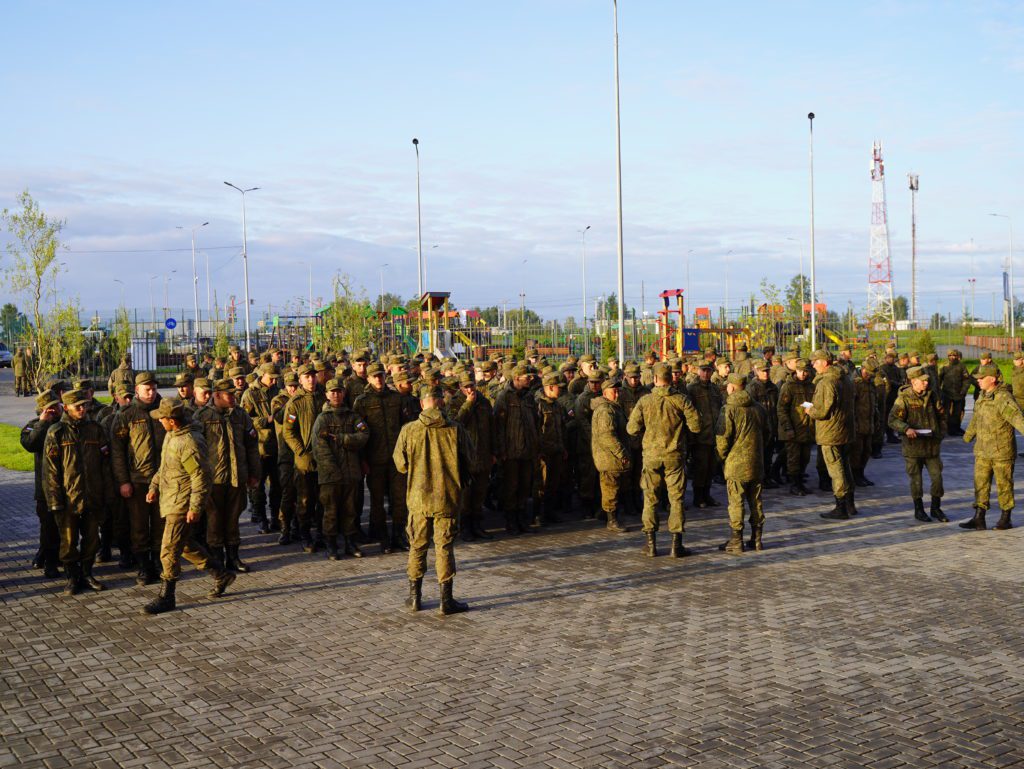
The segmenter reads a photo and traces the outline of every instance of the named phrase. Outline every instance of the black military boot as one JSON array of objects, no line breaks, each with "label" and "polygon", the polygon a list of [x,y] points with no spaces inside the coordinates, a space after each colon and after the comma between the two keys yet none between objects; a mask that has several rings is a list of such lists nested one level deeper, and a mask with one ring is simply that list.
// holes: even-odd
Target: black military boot
[{"label": "black military boot", "polygon": [[230,585],[236,580],[236,576],[233,572],[223,569],[215,569],[212,573],[214,581],[214,585],[206,595],[210,598],[217,598],[222,596]]},{"label": "black military boot", "polygon": [[658,557],[656,535],[656,533],[652,531],[646,533],[646,545],[644,550],[644,554],[649,557]]},{"label": "black military boot", "polygon": [[827,475],[819,475],[819,490],[824,491],[832,491],[833,487],[831,478]]},{"label": "black military boot", "polygon": [[742,537],[742,531],[737,531],[733,530],[729,540],[719,546],[719,550],[734,555],[739,555],[743,553],[745,549]]},{"label": "black military boot", "polygon": [[59,560],[57,552],[53,551],[48,551],[44,557],[44,578],[53,579],[60,577]]},{"label": "black military boot", "polygon": [[71,563],[66,563],[65,568],[66,583],[62,594],[69,596],[77,595],[80,591],[80,584],[77,564]]},{"label": "black military boot", "polygon": [[847,509],[847,505],[844,498],[835,497],[835,505],[833,509],[827,512],[820,513],[821,518],[831,520],[848,520],[850,516]]},{"label": "black military boot", "polygon": [[336,536],[329,536],[326,538],[327,552],[327,560],[337,561],[341,559],[339,552],[337,538]]},{"label": "black military boot", "polygon": [[307,553],[311,553],[315,552],[314,542],[313,541],[309,524],[309,523],[300,525],[300,533],[303,551]]},{"label": "black military boot", "polygon": [[132,553],[129,547],[125,546],[119,548],[119,559],[117,565],[120,568],[124,570],[128,570],[134,567],[135,561]]},{"label": "black military boot", "polygon": [[148,578],[149,570],[148,563],[150,556],[148,552],[140,552],[135,555],[135,559],[137,563],[137,572],[135,580],[137,585],[142,586],[148,584]]},{"label": "black military boot", "polygon": [[620,523],[617,518],[616,512],[607,513],[607,519],[606,530],[618,533],[625,533],[629,531],[628,527],[625,526]]},{"label": "black military boot", "polygon": [[671,537],[671,544],[669,556],[673,558],[679,558],[690,555],[691,551],[683,545],[681,533],[673,533]]},{"label": "black military boot", "polygon": [[391,539],[392,551],[403,551],[407,552],[409,549],[409,545],[404,534],[396,526]]},{"label": "black military boot", "polygon": [[513,514],[506,511],[505,516],[505,529],[506,533],[510,535],[514,535],[518,533],[517,529],[513,521]]},{"label": "black military boot", "polygon": [[791,484],[789,490],[791,495],[796,496],[806,496],[806,490],[798,480],[796,483]]},{"label": "black military boot", "polygon": [[467,603],[458,601],[453,598],[453,580],[440,584],[441,598],[439,609],[439,613],[443,615],[447,615],[464,612],[470,609]]},{"label": "black military boot", "polygon": [[843,498],[844,500],[845,508],[849,516],[852,517],[858,515],[858,511],[855,505],[855,492],[853,488],[850,488],[847,495]]},{"label": "black military boot", "polygon": [[239,545],[235,544],[226,546],[226,566],[228,570],[244,573],[249,573],[251,569],[248,564],[244,563],[239,556]]},{"label": "black military boot", "polygon": [[775,479],[770,472],[765,474],[763,482],[763,488],[768,489],[775,489],[779,488],[779,483]]},{"label": "black military boot", "polygon": [[463,515],[460,521],[461,538],[466,542],[473,542],[478,538],[468,514],[463,514]]},{"label": "black military boot", "polygon": [[277,543],[280,545],[287,545],[292,543],[291,527],[291,519],[285,516],[280,525],[280,530],[281,532]]},{"label": "black military boot", "polygon": [[533,507],[534,513],[532,521],[532,526],[539,528],[543,528],[545,524],[544,513],[545,504],[543,500],[535,500]]},{"label": "black military boot", "polygon": [[704,487],[695,485],[693,493],[693,504],[699,509],[706,509],[708,505],[706,499],[707,495]]},{"label": "black military boot", "polygon": [[80,567],[79,585],[83,588],[98,592],[105,590],[105,585],[96,579],[92,573],[93,563],[82,563]]},{"label": "black military boot", "polygon": [[996,530],[1007,530],[1013,528],[1011,520],[1011,511],[1002,510],[999,520],[993,528]]},{"label": "black military boot", "polygon": [[986,510],[980,507],[975,507],[975,514],[972,519],[959,524],[960,528],[971,530],[984,530],[987,528],[985,518]]},{"label": "black military boot", "polygon": [[155,584],[160,581],[161,564],[157,553],[150,551],[146,562],[146,571],[147,579],[146,584]]},{"label": "black military boot", "polygon": [[344,551],[345,555],[358,558],[360,558],[364,555],[356,542],[355,537],[344,537]]},{"label": "black military boot", "polygon": [[594,498],[590,498],[583,500],[584,517],[587,519],[592,519],[596,518],[596,507]]},{"label": "black military boot", "polygon": [[493,539],[493,536],[484,529],[479,520],[474,519],[470,524],[475,536],[482,539],[489,540]]},{"label": "black military boot", "polygon": [[932,522],[925,510],[922,498],[913,498],[914,510],[914,518],[919,521],[924,522]]},{"label": "black military boot", "polygon": [[750,538],[746,544],[748,550],[761,551],[763,550],[762,538],[763,526],[751,526],[752,529]]},{"label": "black military boot", "polygon": [[112,561],[112,548],[109,540],[109,536],[106,536],[101,539],[101,543],[97,558],[98,563],[106,563]]},{"label": "black military boot", "polygon": [[44,568],[44,551],[41,546],[36,552],[33,558],[32,563],[32,568],[36,569],[40,569]]},{"label": "black military boot", "polygon": [[176,607],[175,592],[176,586],[176,580],[164,580],[158,597],[143,607],[142,612],[149,615],[154,615],[174,610]]},{"label": "black military boot", "polygon": [[412,612],[416,612],[421,609],[422,591],[422,577],[414,580],[409,580],[409,594],[404,603],[407,608]]},{"label": "black military boot", "polygon": [[933,520],[941,522],[948,522],[949,520],[941,509],[941,497],[933,496],[931,498],[930,514]]}]

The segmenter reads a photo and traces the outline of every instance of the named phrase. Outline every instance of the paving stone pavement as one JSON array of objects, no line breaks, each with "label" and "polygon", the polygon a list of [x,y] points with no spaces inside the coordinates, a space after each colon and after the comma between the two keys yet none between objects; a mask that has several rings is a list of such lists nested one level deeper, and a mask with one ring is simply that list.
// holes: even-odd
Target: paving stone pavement
[{"label": "paving stone pavement", "polygon": [[[436,615],[437,587],[425,584],[426,610],[415,616],[402,610],[406,584],[402,555],[331,562],[277,546],[245,524],[243,552],[255,566],[219,601],[205,599],[208,578],[184,564],[178,611],[152,619],[138,614],[156,588],[141,588],[111,564],[97,567],[109,590],[68,599],[28,566],[36,533],[29,474],[0,471],[0,767],[623,767],[1024,767],[1024,608],[1020,599],[1022,531],[965,533],[953,524],[913,522],[897,447],[889,447],[867,472],[879,485],[858,494],[859,518],[831,524],[817,517],[831,499],[820,493],[803,500],[768,491],[765,551],[732,558],[716,549],[726,535],[725,509],[691,512],[686,536],[696,555],[679,561],[644,558],[637,518],[629,535],[608,535],[594,522],[570,521],[539,534],[457,546],[456,595],[470,601],[472,612],[446,618]],[[970,449],[953,439],[945,445],[947,513],[957,521],[969,516]]]}]

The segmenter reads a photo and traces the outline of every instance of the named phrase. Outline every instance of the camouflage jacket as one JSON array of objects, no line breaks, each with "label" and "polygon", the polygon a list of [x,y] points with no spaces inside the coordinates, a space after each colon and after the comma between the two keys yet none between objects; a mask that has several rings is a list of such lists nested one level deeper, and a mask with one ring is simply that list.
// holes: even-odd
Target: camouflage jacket
[{"label": "camouflage jacket", "polygon": [[470,461],[469,472],[476,474],[489,471],[493,464],[496,453],[495,440],[494,415],[491,404],[482,392],[478,392],[475,401],[471,402],[467,399],[463,402],[455,416],[455,420],[464,426],[474,448]]},{"label": "camouflage jacket", "polygon": [[538,425],[538,450],[541,455],[547,457],[563,457],[566,453],[566,428],[568,417],[560,400],[552,399],[541,393],[537,399]]},{"label": "camouflage jacket", "polygon": [[842,371],[831,365],[824,373],[817,376],[814,381],[814,394],[811,400],[812,404],[809,415],[815,420],[815,440],[821,446],[839,446],[849,444],[853,438],[853,391],[852,384]]},{"label": "camouflage jacket", "polygon": [[129,404],[114,415],[110,424],[110,440],[113,477],[118,486],[129,483],[148,485],[160,464],[160,454],[165,432],[160,422],[151,418],[151,413],[160,403],[159,395],[152,404],[146,405],[136,397]]},{"label": "camouflage jacket", "polygon": [[806,414],[801,404],[807,402],[811,402],[814,395],[814,384],[810,378],[801,381],[791,376],[781,387],[777,408],[778,440],[800,443],[813,443],[815,439],[815,429],[814,420]]},{"label": "camouflage jacket", "polygon": [[495,449],[499,459],[528,459],[534,456],[538,448],[535,403],[532,393],[528,389],[516,390],[510,383],[497,396],[494,407]]},{"label": "camouflage jacket", "polygon": [[64,511],[79,516],[86,512],[98,515],[104,512],[114,499],[113,484],[110,472],[110,445],[108,437],[99,424],[87,417],[75,422],[66,413],[46,434],[44,441],[44,468],[42,473],[47,506],[50,511]]},{"label": "camouflage jacket", "polygon": [[[947,422],[937,398],[929,389],[922,395],[917,395],[909,384],[900,389],[888,416],[888,426],[901,437],[902,452],[905,457],[924,458],[940,456],[940,445],[947,428]],[[909,428],[931,430],[931,436],[920,435],[913,440],[904,435]]]},{"label": "camouflage jacket", "polygon": [[402,427],[393,454],[393,460],[398,471],[407,475],[407,505],[410,513],[433,517],[455,517],[458,513],[462,488],[469,471],[473,449],[471,440],[461,424],[447,419],[439,410],[431,408],[422,412],[416,420]]},{"label": "camouflage jacket", "polygon": [[314,422],[312,433],[312,443],[320,485],[336,483],[362,483],[362,474],[360,454],[369,441],[369,427],[349,406],[343,405],[335,408],[327,404]]},{"label": "camouflage jacket", "polygon": [[777,386],[769,380],[762,381],[756,377],[746,385],[746,391],[751,398],[762,406],[766,414],[770,440],[777,435],[778,427],[778,412],[779,390]]},{"label": "camouflage jacket", "polygon": [[238,488],[245,488],[249,478],[260,476],[260,458],[257,432],[248,414],[239,407],[221,410],[212,405],[212,401],[194,413],[193,419],[196,425],[201,428],[206,444],[211,473],[211,483],[215,485],[228,485]]},{"label": "camouflage jacket", "polygon": [[107,383],[108,391],[111,395],[118,384],[126,384],[130,389],[134,387],[136,373],[128,364],[122,364],[112,371]]},{"label": "camouflage jacket", "polygon": [[631,459],[625,412],[620,404],[597,396],[592,402],[593,410],[591,448],[595,469],[600,472],[622,472],[631,468]]},{"label": "camouflage jacket", "polygon": [[386,465],[390,463],[399,432],[402,426],[402,413],[403,397],[396,392],[384,388],[379,391],[369,385],[355,401],[352,408],[365,422],[369,427],[369,439],[365,451],[366,461],[372,465]]},{"label": "camouflage jacket", "polygon": [[23,428],[20,434],[20,443],[25,450],[34,454],[34,500],[45,501],[45,493],[43,480],[44,460],[44,445],[46,436],[49,430],[58,424],[59,420],[44,422],[37,416]]},{"label": "camouflage jacket", "polygon": [[282,426],[285,443],[292,454],[295,468],[298,472],[306,473],[315,472],[315,460],[312,449],[312,427],[325,402],[315,393],[301,389],[287,401],[283,409]]},{"label": "camouflage jacket", "polygon": [[191,422],[165,435],[160,466],[150,483],[149,490],[158,494],[158,504],[161,517],[185,515],[190,511],[200,513],[206,508],[212,483],[206,443],[201,431],[195,429]]},{"label": "camouflage jacket", "polygon": [[855,436],[875,435],[879,416],[879,404],[873,380],[865,380],[862,376],[858,376],[853,382],[854,392]]},{"label": "camouflage jacket", "polygon": [[954,363],[948,364],[941,369],[939,376],[941,393],[944,400],[964,400],[970,388],[971,378],[965,366],[959,360]]},{"label": "camouflage jacket", "polygon": [[642,440],[643,463],[645,467],[657,468],[668,462],[679,463],[685,461],[688,433],[698,434],[701,430],[701,416],[687,394],[673,393],[667,386],[657,386],[637,403],[627,421],[627,433]]},{"label": "camouflage jacket", "polygon": [[592,421],[593,411],[592,404],[595,399],[600,397],[587,388],[577,396],[573,410],[572,410],[577,441],[577,450],[586,456],[590,456],[592,448]]},{"label": "camouflage jacket", "polygon": [[687,388],[689,398],[700,414],[701,425],[700,430],[696,437],[696,443],[704,445],[715,445],[715,430],[722,405],[721,392],[717,385],[710,382],[704,383],[698,379]]},{"label": "camouflage jacket", "polygon": [[764,448],[768,431],[767,416],[762,406],[751,398],[747,392],[740,390],[729,395],[719,417],[716,430],[716,445],[718,454],[723,463],[723,472],[727,481],[754,482],[763,480],[764,464]]},{"label": "camouflage jacket", "polygon": [[1024,366],[1014,366],[1011,379],[1013,396],[1020,407],[1024,408]]},{"label": "camouflage jacket", "polygon": [[967,442],[975,441],[974,454],[990,461],[1011,462],[1017,457],[1014,429],[1024,434],[1024,415],[1006,386],[1000,386],[991,392],[983,392],[975,403],[972,417],[963,439]]},{"label": "camouflage jacket", "polygon": [[240,402],[241,407],[249,416],[257,432],[259,453],[260,457],[273,458],[277,456],[277,439],[274,420],[271,405],[276,394],[273,390],[258,383],[254,384],[246,390]]},{"label": "camouflage jacket", "polygon": [[753,362],[748,353],[743,351],[737,351],[733,357],[733,372],[741,374],[744,376],[749,377],[753,371],[752,366]]},{"label": "camouflage jacket", "polygon": [[275,424],[275,434],[277,446],[277,458],[278,464],[294,464],[294,458],[292,451],[286,442],[283,428],[285,407],[290,399],[286,391],[282,390],[273,399],[270,405],[272,418]]}]

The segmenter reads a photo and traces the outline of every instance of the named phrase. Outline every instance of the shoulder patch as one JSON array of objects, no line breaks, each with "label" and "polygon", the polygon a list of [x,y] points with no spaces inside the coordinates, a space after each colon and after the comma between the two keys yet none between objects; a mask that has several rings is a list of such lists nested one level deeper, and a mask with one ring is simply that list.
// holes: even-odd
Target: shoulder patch
[{"label": "shoulder patch", "polygon": [[182,465],[185,471],[191,475],[195,473],[199,468],[199,464],[194,455],[190,454],[182,459]]},{"label": "shoulder patch", "polygon": [[289,423],[293,423],[297,421],[297,415],[294,413],[290,413],[286,415],[287,420]]},{"label": "shoulder patch", "polygon": [[368,428],[367,424],[361,420],[355,424],[355,428],[360,431],[366,431]]}]

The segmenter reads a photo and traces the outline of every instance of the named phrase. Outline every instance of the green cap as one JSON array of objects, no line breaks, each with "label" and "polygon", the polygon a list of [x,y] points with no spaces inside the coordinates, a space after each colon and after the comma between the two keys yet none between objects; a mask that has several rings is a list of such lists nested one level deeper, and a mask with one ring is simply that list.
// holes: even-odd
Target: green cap
[{"label": "green cap", "polygon": [[995,364],[985,364],[978,367],[977,376],[978,378],[982,378],[990,376],[997,377],[1000,375],[1000,370]]}]

